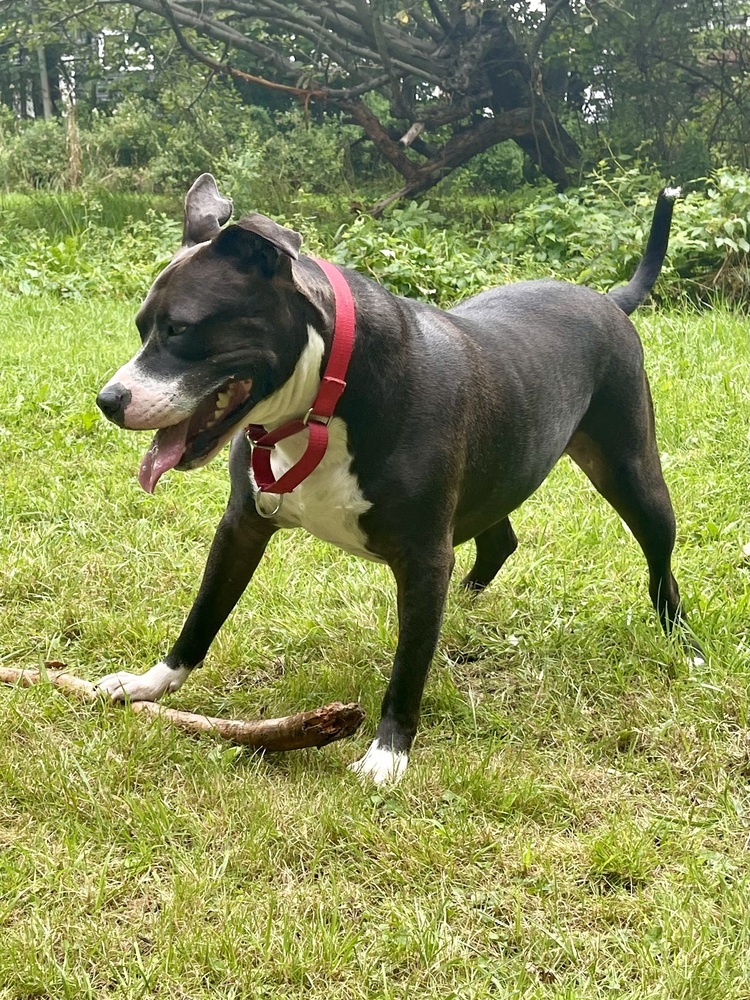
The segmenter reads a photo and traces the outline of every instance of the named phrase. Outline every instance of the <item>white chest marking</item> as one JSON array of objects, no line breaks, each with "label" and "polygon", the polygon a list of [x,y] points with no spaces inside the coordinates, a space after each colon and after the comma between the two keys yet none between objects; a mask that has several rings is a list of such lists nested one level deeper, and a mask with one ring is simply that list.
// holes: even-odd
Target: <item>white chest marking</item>
[{"label": "white chest marking", "polygon": [[[273,520],[282,527],[302,527],[315,536],[362,557],[376,561],[382,561],[367,549],[365,534],[359,523],[360,516],[370,509],[373,504],[364,498],[357,479],[351,469],[352,457],[348,447],[347,426],[341,418],[335,417],[328,424],[329,439],[325,456],[316,469],[291,493],[284,495],[281,509]],[[250,421],[272,429],[293,418],[303,416],[313,403],[320,381],[320,366],[324,348],[322,338],[311,326],[308,330],[308,342],[291,376],[278,390],[258,404],[249,414]],[[274,477],[278,478],[299,460],[307,446],[307,431],[278,443],[271,454],[271,466]],[[263,507],[274,510],[278,497],[271,495],[260,500]]]},{"label": "white chest marking", "polygon": [[[328,426],[329,438],[327,451],[319,466],[291,493],[284,495],[281,509],[274,520],[283,527],[303,527],[312,534],[345,550],[372,560],[381,561],[366,547],[366,536],[359,523],[360,516],[370,509],[372,504],[364,498],[357,479],[351,470],[351,455],[348,449],[346,425],[340,418],[333,418]],[[276,479],[298,461],[306,448],[307,435],[303,433],[278,444],[271,458],[272,470]]]}]

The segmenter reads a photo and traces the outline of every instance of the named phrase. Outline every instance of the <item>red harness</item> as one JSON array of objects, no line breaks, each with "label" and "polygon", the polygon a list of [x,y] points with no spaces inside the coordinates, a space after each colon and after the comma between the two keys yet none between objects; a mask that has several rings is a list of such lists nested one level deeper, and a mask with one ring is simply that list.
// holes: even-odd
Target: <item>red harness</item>
[{"label": "red harness", "polygon": [[[246,429],[246,435],[252,447],[251,468],[259,491],[280,494],[292,492],[318,465],[324,457],[328,443],[328,425],[340,397],[346,386],[345,380],[354,345],[356,316],[354,303],[351,291],[342,273],[335,265],[318,258],[311,258],[322,269],[332,286],[334,294],[334,325],[330,356],[315,400],[304,417],[292,420],[269,432],[261,425],[250,424]],[[301,432],[306,428],[309,433],[307,448],[297,463],[275,481],[271,466],[271,454],[276,443]]]}]

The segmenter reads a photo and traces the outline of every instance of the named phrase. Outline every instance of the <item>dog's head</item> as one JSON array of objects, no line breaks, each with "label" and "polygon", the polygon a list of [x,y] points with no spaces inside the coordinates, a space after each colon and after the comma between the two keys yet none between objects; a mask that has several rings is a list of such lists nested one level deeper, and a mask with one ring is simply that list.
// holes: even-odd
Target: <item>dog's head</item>
[{"label": "dog's head", "polygon": [[123,428],[158,431],[141,465],[139,480],[150,493],[161,475],[170,468],[189,469],[207,464],[236,432],[251,422],[250,411],[289,379],[307,343],[311,310],[309,300],[299,293],[292,280],[291,263],[298,258],[301,236],[259,214],[222,229],[232,214],[232,201],[221,196],[211,174],[202,174],[186,196],[183,244],[170,263],[158,276],[135,319],[143,345],[101,390],[96,402],[107,417]]}]

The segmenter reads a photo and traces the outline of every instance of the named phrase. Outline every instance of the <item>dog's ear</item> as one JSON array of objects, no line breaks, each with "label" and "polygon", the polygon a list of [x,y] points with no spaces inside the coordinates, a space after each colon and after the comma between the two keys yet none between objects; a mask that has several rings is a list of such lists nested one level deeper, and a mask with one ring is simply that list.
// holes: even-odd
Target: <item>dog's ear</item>
[{"label": "dog's ear", "polygon": [[267,278],[273,277],[282,262],[298,259],[302,238],[299,233],[283,226],[260,214],[253,214],[221,231],[213,246],[218,252],[234,258],[245,268],[259,266]]},{"label": "dog's ear", "polygon": [[231,199],[223,197],[219,192],[213,174],[203,173],[195,181],[186,195],[185,204],[183,238],[183,246],[188,247],[209,240],[218,234],[222,225],[228,221],[232,214],[233,204]]}]

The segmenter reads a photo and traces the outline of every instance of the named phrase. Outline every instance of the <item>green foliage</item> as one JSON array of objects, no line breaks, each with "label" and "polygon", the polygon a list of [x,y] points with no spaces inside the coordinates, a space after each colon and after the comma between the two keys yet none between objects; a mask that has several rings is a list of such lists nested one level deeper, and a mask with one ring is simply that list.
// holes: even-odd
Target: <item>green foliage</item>
[{"label": "green foliage", "polygon": [[18,239],[18,232],[0,232],[0,286],[24,296],[35,296],[50,292],[65,298],[88,298],[100,296],[133,298],[143,295],[158,272],[169,260],[180,240],[181,224],[149,208],[144,219],[129,217],[120,226],[112,227],[90,221],[97,213],[97,204],[89,202],[88,213],[78,218],[69,231],[51,236],[41,229],[24,229],[22,241]]},{"label": "green foliage", "polygon": [[524,157],[519,147],[512,141],[506,141],[495,146],[472,158],[469,163],[459,169],[447,179],[446,185],[459,191],[488,192],[509,192],[517,189],[524,183]]},{"label": "green foliage", "polygon": [[351,191],[355,179],[349,153],[359,134],[356,128],[328,120],[312,125],[300,110],[278,113],[272,117],[255,109],[246,124],[241,141],[229,143],[217,164],[216,174],[226,189],[231,191],[236,204],[241,211],[257,210],[259,205],[281,206],[305,193],[324,195]]},{"label": "green foliage", "polygon": [[362,271],[375,278],[395,293],[429,300],[441,305],[446,305],[511,277],[511,269],[503,263],[501,250],[488,248],[479,256],[475,233],[468,238],[458,230],[451,228],[444,216],[432,210],[428,200],[393,209],[384,220],[375,220],[368,216],[361,216],[350,226],[342,227],[332,257],[339,263]]},{"label": "green foliage", "polygon": [[692,127],[681,145],[674,161],[674,174],[684,182],[701,183],[711,175],[713,167],[711,154],[705,139]]},{"label": "green foliage", "polygon": [[[319,253],[371,275],[396,293],[422,298],[444,307],[494,284],[531,276],[553,276],[605,289],[630,278],[642,253],[660,180],[635,166],[614,172],[602,166],[581,188],[560,195],[543,188],[530,198],[527,191],[508,202],[446,195],[442,200],[397,206],[378,221],[365,214],[341,225],[350,200],[348,193],[323,194],[299,191],[285,199],[277,188],[270,208],[264,201],[268,180],[261,175],[263,150],[248,144],[243,163],[227,161],[221,187],[233,196],[239,212],[263,209],[304,234],[306,251]],[[148,201],[103,193],[42,199],[32,211],[30,199],[6,198],[0,204],[6,222],[0,233],[0,288],[29,296],[48,290],[67,298],[101,294],[128,297],[141,294],[179,243],[180,211],[176,203],[168,213]],[[750,175],[725,169],[717,173],[704,191],[696,189],[676,203],[668,258],[655,293],[663,298],[706,297],[718,292],[730,299],[746,302],[750,288]]]},{"label": "green foliage", "polygon": [[92,113],[89,128],[84,130],[84,153],[87,157],[89,170],[102,172],[127,168],[134,174],[145,167],[158,154],[161,143],[160,130],[152,112],[145,103],[131,98],[121,102],[112,114],[106,116],[96,111]]},{"label": "green foliage", "polygon": [[[494,283],[522,276],[548,275],[605,289],[629,279],[642,255],[659,181],[636,166],[614,173],[603,164],[582,187],[559,195],[547,191],[520,207],[507,222],[485,219],[484,227],[466,231],[456,211],[451,220],[431,210],[426,202],[392,210],[386,219],[376,222],[367,216],[342,229],[334,252],[336,260],[369,272],[394,291],[431,299],[443,306]],[[696,190],[676,204],[669,252],[656,294],[672,298],[690,293],[699,297],[718,291],[730,298],[745,300],[750,290],[750,262],[748,232],[750,225],[750,174],[740,171],[721,170],[705,192]]]},{"label": "green foliage", "polygon": [[[361,148],[353,158],[350,153],[359,138],[359,129],[329,120],[311,124],[300,109],[271,115],[261,108],[243,108],[231,101],[215,99],[192,111],[167,113],[143,98],[129,97],[118,104],[111,115],[93,111],[79,128],[83,160],[84,190],[133,191],[182,194],[200,172],[213,171],[232,193],[241,210],[254,210],[262,204],[283,212],[285,203],[306,193],[317,195],[350,193],[357,179],[356,170],[378,173]],[[0,190],[64,189],[69,166],[64,124],[58,120],[18,122],[0,110]]]},{"label": "green foliage", "polygon": [[60,188],[64,186],[68,165],[66,136],[64,123],[59,120],[48,121],[42,119],[29,123],[19,123],[14,127],[2,128],[3,143],[0,147],[0,188]]}]

